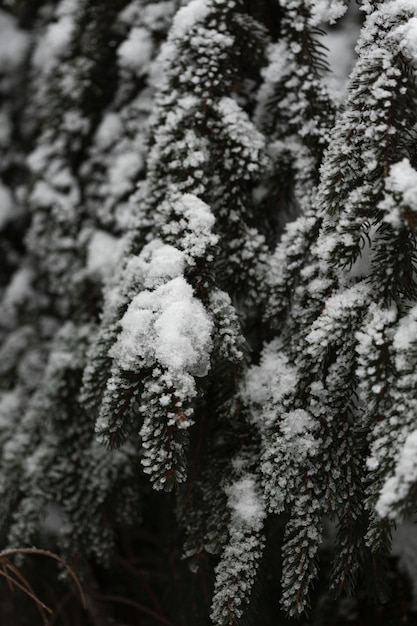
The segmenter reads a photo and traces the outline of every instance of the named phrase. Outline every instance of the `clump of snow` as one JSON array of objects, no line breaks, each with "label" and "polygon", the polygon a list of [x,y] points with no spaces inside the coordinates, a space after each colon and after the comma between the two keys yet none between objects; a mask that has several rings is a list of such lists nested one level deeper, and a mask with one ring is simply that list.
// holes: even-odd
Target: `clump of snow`
[{"label": "clump of snow", "polygon": [[4,431],[8,432],[13,422],[12,416],[20,415],[21,405],[22,398],[18,390],[12,390],[14,391],[4,392],[0,395],[0,439]]},{"label": "clump of snow", "polygon": [[396,358],[395,362],[398,372],[407,372],[414,369],[414,358],[417,351],[417,306],[414,306],[405,317],[401,319],[394,336],[393,344],[396,354]]},{"label": "clump of snow", "polygon": [[143,3],[139,3],[134,0],[124,8],[118,17],[118,21],[123,24],[130,25],[134,23],[140,23],[151,31],[157,32],[166,30],[177,8],[176,1],[172,0],[160,1],[148,4],[143,7]]},{"label": "clump of snow", "polygon": [[168,38],[161,46],[159,53],[154,61],[151,65],[148,77],[148,83],[153,89],[160,90],[167,86],[167,78],[165,68],[169,65],[171,60],[176,57],[177,52],[175,44]]},{"label": "clump of snow", "polygon": [[30,269],[25,267],[15,272],[15,273],[5,291],[3,299],[3,304],[6,308],[11,307],[20,306],[27,298],[31,290],[31,285],[33,277]]},{"label": "clump of snow", "polygon": [[268,63],[261,71],[263,81],[258,92],[257,99],[258,103],[255,112],[254,120],[257,125],[260,126],[269,102],[274,95],[277,84],[290,75],[294,67],[293,57],[286,41],[280,41],[272,44],[267,47],[267,55]]},{"label": "clump of snow", "polygon": [[157,363],[174,372],[185,372],[194,376],[205,376],[210,366],[210,356],[212,348],[212,324],[201,302],[195,298],[191,287],[181,275],[151,291],[146,290],[135,296],[121,321],[122,332],[110,353],[122,369],[131,369],[139,366],[150,367]]},{"label": "clump of snow", "polygon": [[267,424],[276,420],[277,407],[289,396],[294,392],[298,381],[296,369],[288,363],[288,359],[283,352],[279,340],[274,340],[264,348],[260,365],[251,367],[248,372],[241,392],[244,400],[253,408],[252,412],[254,421],[262,428]]},{"label": "clump of snow", "polygon": [[176,248],[170,245],[165,245],[158,240],[145,247],[142,256],[142,269],[144,277],[144,288],[151,289],[165,283],[168,280],[176,278],[182,275],[185,267],[185,263],[184,254]]},{"label": "clump of snow", "polygon": [[246,475],[234,482],[226,488],[226,493],[228,497],[228,504],[235,522],[241,522],[247,526],[257,529],[262,525],[262,522],[266,515],[262,499],[257,487],[254,476]]},{"label": "clump of snow", "polygon": [[121,320],[122,332],[119,337],[117,342],[111,349],[110,354],[119,364],[122,368],[128,370],[133,368],[136,364],[148,366],[154,363],[155,358],[152,346],[148,346],[150,336],[153,318],[152,310],[141,308],[143,298],[139,302],[134,300]]},{"label": "clump of snow", "polygon": [[405,56],[411,60],[417,69],[417,16],[409,19],[407,23],[399,26],[396,30],[396,34],[400,42],[400,47]]},{"label": "clump of snow", "polygon": [[192,194],[187,193],[182,195],[181,199],[182,209],[181,211],[187,220],[189,229],[198,234],[212,229],[215,223],[215,218],[209,206],[201,200]]},{"label": "clump of snow", "polygon": [[265,136],[257,130],[246,113],[232,98],[226,97],[222,97],[217,104],[217,108],[222,120],[222,124],[227,133],[228,139],[231,143],[240,147],[234,151],[239,154],[242,166],[238,160],[235,166],[236,174],[243,179],[249,179],[253,177],[253,173],[267,166],[270,163],[266,156],[265,143]]},{"label": "clump of snow", "polygon": [[389,172],[389,175],[386,180],[386,187],[387,193],[384,199],[380,202],[379,208],[385,212],[384,221],[391,224],[395,229],[399,229],[403,223],[403,219],[401,215],[401,207],[389,193],[398,194],[401,198],[401,203],[407,207],[417,212],[417,172],[412,166],[406,157],[403,160],[392,165]]},{"label": "clump of snow", "polygon": [[29,167],[34,174],[41,174],[46,169],[48,162],[50,158],[53,153],[53,147],[48,144],[41,144],[27,156],[27,163]]},{"label": "clump of snow", "polygon": [[145,28],[141,27],[134,27],[129,34],[128,38],[121,44],[117,51],[120,66],[125,67],[133,71],[138,75],[142,75],[146,73],[153,55],[154,46],[151,33]]},{"label": "clump of snow", "polygon": [[185,370],[195,376],[206,376],[210,366],[209,355],[212,348],[211,334],[212,324],[205,311],[202,303],[193,297],[192,290],[183,278],[177,278],[174,284],[170,284],[160,289],[167,292],[162,295],[163,301],[163,306],[154,326],[156,333],[155,352],[158,362],[171,370]]},{"label": "clump of snow", "polygon": [[139,16],[139,11],[144,11],[143,7],[134,0],[132,0],[119,14],[117,19],[119,23],[123,24],[130,25],[138,20]]},{"label": "clump of snow", "polygon": [[357,341],[355,349],[358,355],[358,361],[357,374],[359,379],[366,380],[366,376],[374,373],[368,371],[368,360],[373,357],[374,345],[382,346],[388,340],[387,335],[388,331],[387,328],[392,326],[396,320],[398,315],[397,307],[393,306],[389,308],[380,308],[376,303],[371,303],[367,317],[363,326],[355,335]]},{"label": "clump of snow", "polygon": [[396,465],[394,475],[387,479],[381,490],[379,498],[376,505],[376,511],[382,517],[387,517],[395,518],[397,505],[402,503],[407,498],[410,488],[417,483],[417,429],[408,436],[400,453]]},{"label": "clump of snow", "polygon": [[70,45],[75,27],[75,22],[72,14],[64,14],[58,20],[49,25],[44,36],[40,38],[32,58],[33,65],[36,70],[45,74],[49,74],[56,64],[58,58],[62,57]]},{"label": "clump of snow", "polygon": [[140,9],[142,19],[145,26],[154,31],[164,30],[175,12],[177,8],[176,3],[172,0],[162,1],[155,3],[151,3],[144,7],[142,5]]},{"label": "clump of snow", "polygon": [[280,428],[284,440],[283,445],[286,449],[287,454],[292,456],[300,462],[308,457],[315,456],[318,450],[318,442],[314,435],[319,426],[318,422],[306,411],[302,409],[297,409],[281,415]]},{"label": "clump of snow", "polygon": [[105,115],[98,128],[96,134],[96,141],[97,147],[104,150],[110,147],[119,140],[123,133],[123,125],[120,116],[114,112],[110,112]]},{"label": "clump of snow", "polygon": [[296,437],[303,434],[303,433],[315,430],[317,425],[311,416],[303,409],[297,409],[289,413],[283,415],[281,425],[280,423],[280,428],[284,435],[289,438],[292,437]]},{"label": "clump of snow", "polygon": [[209,3],[205,0],[191,0],[188,5],[181,8],[177,13],[173,21],[171,32],[171,36],[180,38],[185,36],[198,22],[202,22],[209,16],[211,8]]},{"label": "clump of snow", "polygon": [[15,19],[7,13],[0,9],[0,72],[11,71],[18,67],[23,61],[29,46],[29,39],[28,35],[17,27],[17,23]]},{"label": "clump of snow", "polygon": [[174,212],[175,218],[171,220],[162,227],[162,231],[165,236],[174,237],[176,245],[184,252],[187,261],[190,265],[194,265],[197,259],[203,257],[210,246],[214,246],[218,241],[218,236],[212,233],[215,222],[215,218],[209,206],[193,194],[186,193],[172,199],[168,198],[168,205],[167,209]]},{"label": "clump of snow", "polygon": [[229,537],[215,571],[216,577],[212,604],[211,617],[215,625],[236,623],[243,614],[243,608],[252,588],[263,552],[265,542],[262,531],[265,515],[262,498],[258,493],[256,481],[254,477],[246,473],[226,489],[231,515],[228,531]]},{"label": "clump of snow", "polygon": [[223,357],[226,361],[237,363],[241,362],[243,355],[242,349],[244,344],[244,340],[241,333],[241,328],[239,318],[236,310],[232,303],[230,296],[225,292],[215,288],[210,295],[209,309],[211,317],[215,322],[217,342],[217,346],[219,351],[219,356]]},{"label": "clump of snow", "polygon": [[394,192],[401,193],[406,204],[410,206],[417,206],[417,172],[411,165],[408,159],[404,158],[401,162],[391,165],[389,176],[389,186]]},{"label": "clump of snow", "polygon": [[4,227],[11,218],[13,214],[13,203],[12,196],[8,188],[6,187],[0,182],[0,230],[4,228]]},{"label": "clump of snow", "polygon": [[88,119],[82,114],[80,110],[74,109],[65,112],[63,116],[62,123],[62,130],[71,133],[77,133],[81,136],[85,135],[88,132],[90,124]]},{"label": "clump of snow", "polygon": [[136,151],[132,151],[119,154],[116,158],[110,169],[109,174],[110,183],[112,187],[112,193],[116,196],[121,196],[130,191],[132,187],[132,181],[138,173],[142,169],[144,164],[142,155]]},{"label": "clump of snow", "polygon": [[289,411],[279,407],[273,410],[273,417],[270,421],[270,427],[263,434],[266,445],[263,450],[261,468],[263,479],[265,497],[271,512],[279,513],[283,511],[288,502],[295,499],[299,485],[300,469],[309,465],[312,458],[318,453],[319,443],[316,434],[319,427],[319,421],[302,408]]},{"label": "clump of snow", "polygon": [[281,81],[283,77],[289,74],[290,70],[288,66],[289,62],[289,53],[287,43],[283,41],[268,45],[267,52],[269,64],[266,67],[262,69],[262,75],[266,83],[277,83]]},{"label": "clump of snow", "polygon": [[62,0],[58,4],[56,8],[56,17],[60,18],[66,15],[74,15],[79,10],[80,0]]},{"label": "clump of snow", "polygon": [[417,329],[416,308],[410,312],[408,316],[402,319],[395,334],[393,343],[397,353],[403,352],[409,349],[411,341],[417,341]]},{"label": "clump of snow", "polygon": [[[154,239],[142,249],[140,255],[130,255],[126,263],[121,268],[123,285],[139,285],[146,289],[154,289],[183,274],[185,266],[184,254],[174,247],[163,243],[160,239]],[[121,292],[117,284],[120,279],[120,273],[116,278],[116,282],[109,286],[106,294],[108,310],[116,310],[121,304],[120,297],[124,298],[128,294]],[[121,241],[121,246],[128,245],[128,241],[125,239]]]},{"label": "clump of snow", "polygon": [[87,261],[87,272],[99,275],[103,280],[107,280],[113,273],[117,265],[121,258],[123,243],[122,239],[117,238],[102,230],[96,230],[91,237],[88,248]]},{"label": "clump of snow", "polygon": [[309,0],[305,3],[311,6],[311,24],[316,26],[323,23],[333,24],[344,15],[347,10],[347,3],[343,0]]},{"label": "clump of snow", "polygon": [[368,285],[359,283],[349,288],[343,289],[336,293],[327,300],[325,308],[321,314],[314,322],[309,333],[306,338],[309,345],[308,351],[313,357],[317,357],[325,351],[329,345],[334,344],[338,341],[344,341],[345,333],[351,329],[354,318],[369,303],[370,289]]}]

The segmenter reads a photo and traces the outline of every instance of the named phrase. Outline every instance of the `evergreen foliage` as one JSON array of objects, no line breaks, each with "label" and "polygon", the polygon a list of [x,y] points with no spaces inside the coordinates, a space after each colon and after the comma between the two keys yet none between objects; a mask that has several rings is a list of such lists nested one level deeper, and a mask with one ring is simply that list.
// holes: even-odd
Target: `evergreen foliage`
[{"label": "evergreen foliage", "polygon": [[[244,626],[300,623],[314,625],[411,622],[415,617],[417,536],[412,526],[417,506],[417,86],[417,9],[415,0],[361,0],[362,25],[356,48],[357,59],[342,96],[331,83],[326,41],[343,33],[354,5],[346,0],[58,0],[6,0],[0,6],[0,547],[53,549],[78,573],[85,592],[87,609],[82,608],[64,567],[58,581],[47,563],[34,574],[30,557],[20,563],[23,584],[35,577],[33,593],[57,606],[53,623]],[[19,606],[0,588],[1,624],[40,624],[36,608],[25,599]]]}]

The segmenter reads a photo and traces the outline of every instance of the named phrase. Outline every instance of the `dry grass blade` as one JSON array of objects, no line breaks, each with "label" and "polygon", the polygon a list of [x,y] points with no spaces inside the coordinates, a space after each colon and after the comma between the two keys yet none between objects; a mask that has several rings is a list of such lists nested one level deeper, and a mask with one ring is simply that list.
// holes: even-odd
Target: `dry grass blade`
[{"label": "dry grass blade", "polygon": [[7,583],[8,586],[10,591],[13,592],[13,587],[7,574],[7,570],[4,562],[0,560],[0,569],[2,573],[6,579]]},{"label": "dry grass blade", "polygon": [[[27,580],[16,567],[12,565],[5,560],[3,560],[3,565],[0,571],[0,575],[5,577],[11,589],[16,588],[20,589],[24,593],[33,600],[38,609],[44,623],[47,626],[50,624],[47,616],[47,612],[52,614],[52,610],[38,598]],[[16,577],[15,579],[7,570],[8,568]]]},{"label": "dry grass blade", "polygon": [[36,555],[45,556],[54,560],[63,565],[70,575],[74,582],[80,595],[83,607],[86,608],[86,599],[80,583],[77,576],[71,566],[60,557],[54,553],[40,548],[16,548],[14,549],[7,549],[0,552],[0,560],[7,564],[7,560],[10,556],[14,556],[19,554]]}]

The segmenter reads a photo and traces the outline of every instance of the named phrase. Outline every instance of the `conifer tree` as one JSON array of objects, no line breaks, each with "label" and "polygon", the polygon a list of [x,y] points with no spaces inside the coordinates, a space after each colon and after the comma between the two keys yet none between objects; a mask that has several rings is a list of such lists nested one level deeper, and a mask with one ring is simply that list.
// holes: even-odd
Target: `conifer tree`
[{"label": "conifer tree", "polygon": [[24,64],[27,54],[29,42],[26,33],[20,28],[15,18],[4,11],[0,11],[0,30],[2,41],[0,52],[0,189],[0,288],[3,289],[7,284],[10,272],[17,269],[22,251],[22,233],[25,223],[25,214],[21,197],[23,189],[24,169],[22,163],[24,151],[23,145],[24,139],[20,123],[20,119],[23,106],[21,90],[21,82],[25,77]]},{"label": "conifer tree", "polygon": [[[417,494],[416,425],[417,300],[415,215],[417,210],[417,10],[414,0],[362,0],[363,27],[356,47],[357,59],[342,106],[329,87],[326,35],[353,5],[345,0],[61,0],[6,0],[0,14],[0,546],[51,546],[74,567],[87,596],[87,612],[63,597],[62,623],[98,626],[111,624],[248,626],[299,623],[312,626],[360,624],[362,617],[384,625],[413,619],[413,608],[390,535],[415,515]],[[0,590],[0,623],[37,624],[29,603],[11,609],[9,595]],[[21,589],[31,567],[22,562],[0,573],[12,573]],[[39,568],[34,593],[49,585],[48,567]],[[53,581],[53,603],[68,582]]]},{"label": "conifer tree", "polygon": [[[116,53],[127,41],[129,32],[118,13],[126,9],[123,1],[106,10],[92,2],[79,3],[62,0],[46,24],[38,25],[39,38],[32,54],[33,98],[26,110],[34,148],[28,158],[31,175],[27,204],[33,215],[27,235],[27,253],[18,286],[24,295],[24,306],[32,299],[29,307],[18,316],[18,326],[2,345],[3,367],[8,375],[4,400],[4,414],[12,408],[17,420],[3,449],[1,486],[2,498],[2,523],[8,527],[9,541],[21,545],[31,544],[49,507],[58,505],[65,525],[62,542],[67,555],[75,559],[78,551],[105,560],[114,539],[116,525],[138,515],[138,493],[133,463],[129,461],[129,448],[109,454],[95,440],[93,423],[78,398],[86,351],[94,333],[101,301],[101,281],[112,269],[112,258],[103,259],[103,246],[114,246],[117,254],[117,229],[109,219],[105,224],[106,231],[99,229],[103,224],[82,173],[94,159],[88,147],[100,129],[101,118],[113,95],[110,80],[115,87],[119,78]],[[134,95],[139,100],[142,82],[129,88],[125,106]],[[2,304],[6,311],[12,306],[8,294],[13,286],[14,277]],[[120,513],[109,515],[106,511],[111,501]],[[114,66],[103,77],[103,68],[110,63]],[[139,79],[133,74],[129,82],[136,83]],[[166,20],[156,28],[166,28]],[[9,315],[19,314],[14,308]],[[107,43],[113,35],[112,47]]]},{"label": "conifer tree", "polygon": [[[412,36],[416,14],[415,5],[394,1],[383,3],[363,3],[367,17],[357,49],[359,58],[351,78],[346,106],[338,116],[324,161],[312,218],[308,213],[289,226],[271,262],[271,294],[268,316],[279,329],[279,337],[265,349],[260,365],[252,370],[245,393],[262,437],[261,468],[266,499],[270,512],[289,511],[283,547],[283,607],[291,614],[297,614],[308,605],[308,587],[317,574],[317,551],[321,540],[325,515],[338,522],[331,584],[335,592],[352,592],[362,570],[377,598],[383,597],[391,525],[389,521],[412,511],[412,479],[404,476],[404,458],[409,458],[413,427],[413,412],[399,402],[398,385],[413,396],[408,350],[413,350],[413,337],[404,330],[411,322],[415,291],[414,276],[416,243],[412,218],[411,195],[406,208],[402,194],[412,188],[415,171],[415,122],[416,118],[415,51]],[[398,406],[405,407],[401,420],[398,416]]]}]

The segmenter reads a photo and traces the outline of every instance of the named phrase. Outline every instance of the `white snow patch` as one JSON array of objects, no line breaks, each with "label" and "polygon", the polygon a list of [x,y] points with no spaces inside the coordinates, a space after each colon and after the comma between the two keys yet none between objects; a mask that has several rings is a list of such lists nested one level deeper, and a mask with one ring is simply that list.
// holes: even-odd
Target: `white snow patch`
[{"label": "white snow patch", "polygon": [[346,330],[351,327],[353,316],[367,305],[370,295],[370,290],[369,286],[363,283],[359,283],[351,287],[337,292],[329,298],[323,311],[313,324],[306,338],[309,345],[308,352],[315,358],[324,351],[331,342],[335,342],[342,339]]},{"label": "white snow patch", "polygon": [[173,21],[171,32],[171,37],[182,38],[199,22],[204,21],[210,13],[210,7],[206,0],[192,0],[189,4],[179,9]]},{"label": "white snow patch", "polygon": [[138,2],[134,0],[118,15],[118,21],[126,25],[138,24],[139,23],[146,27],[151,31],[165,31],[168,27],[177,8],[177,2],[173,0],[161,1],[143,6],[143,2]]},{"label": "white snow patch", "polygon": [[103,280],[107,280],[114,272],[117,265],[120,260],[124,243],[121,238],[117,238],[106,232],[101,230],[96,230],[91,237],[88,248],[87,261],[87,272],[99,275]]},{"label": "white snow patch", "polygon": [[258,528],[261,524],[266,515],[262,500],[257,488],[256,481],[252,476],[246,475],[226,488],[226,493],[228,497],[228,503],[235,521],[242,522],[252,528]]},{"label": "white snow patch", "polygon": [[190,287],[183,278],[176,278],[177,285],[167,285],[166,287],[176,292],[168,291],[166,298],[170,300],[163,309],[154,326],[156,332],[155,353],[159,363],[173,370],[184,370],[196,376],[206,376],[210,365],[207,355],[209,345],[211,351],[211,335],[212,325],[201,302],[192,297],[192,292]]},{"label": "white snow patch", "polygon": [[98,128],[95,139],[98,147],[104,150],[106,150],[119,140],[123,133],[123,125],[120,116],[114,112],[110,112],[105,115]]},{"label": "white snow patch", "polygon": [[134,71],[140,76],[146,73],[153,55],[154,46],[152,37],[149,31],[142,27],[136,27],[131,30],[128,37],[120,46],[117,51],[120,65]]},{"label": "white snow patch", "polygon": [[282,444],[285,449],[288,456],[298,459],[298,463],[310,456],[315,456],[318,450],[318,442],[314,435],[319,426],[318,422],[304,409],[296,409],[287,413],[282,413],[279,425],[283,438]]},{"label": "white snow patch", "polygon": [[122,331],[118,340],[111,350],[111,356],[116,359],[122,369],[130,369],[139,366],[151,366],[158,362],[169,370],[176,372],[185,372],[195,376],[205,376],[210,366],[210,355],[212,348],[212,324],[201,302],[194,297],[192,288],[181,275],[151,291],[145,290],[134,297],[121,321]]},{"label": "white snow patch", "polygon": [[7,71],[11,71],[17,68],[23,61],[27,52],[29,44],[29,39],[28,35],[18,28],[16,20],[4,11],[0,9],[0,73]]},{"label": "white snow patch", "polygon": [[301,435],[306,432],[315,430],[316,424],[311,415],[302,409],[297,409],[284,415],[280,427],[282,431],[287,437],[291,437]]},{"label": "white snow patch", "polygon": [[14,274],[5,292],[3,299],[3,304],[7,307],[12,307],[21,305],[26,299],[30,292],[31,284],[33,276],[31,270],[28,268],[22,268]]},{"label": "white snow patch", "polygon": [[169,235],[177,238],[177,246],[183,250],[189,264],[195,264],[195,259],[204,256],[208,247],[213,246],[218,242],[218,236],[211,232],[215,222],[215,218],[209,206],[193,194],[187,193],[185,194],[180,194],[177,199],[174,195],[173,200],[169,199],[168,203],[173,209],[177,218],[164,225],[162,229],[164,235]]},{"label": "white snow patch", "polygon": [[187,219],[190,230],[194,232],[199,233],[211,230],[215,223],[215,218],[209,206],[196,196],[190,193],[182,194],[180,201],[181,203],[181,211]]},{"label": "white snow patch", "polygon": [[414,363],[414,355],[417,348],[417,306],[414,306],[405,317],[401,319],[394,336],[393,343],[396,354],[395,364],[398,372],[406,372],[413,368]]},{"label": "white snow patch", "polygon": [[164,1],[166,2],[151,3],[144,7],[141,7],[141,15],[143,22],[150,30],[157,31],[166,28],[170,21],[172,16],[176,10],[176,3],[171,0]]},{"label": "white snow patch", "polygon": [[167,280],[176,278],[182,275],[185,265],[184,253],[172,246],[163,244],[159,241],[151,247],[150,243],[145,250],[146,268],[144,265],[144,287],[150,289],[156,287],[168,281]]},{"label": "white snow patch", "polygon": [[408,436],[400,453],[396,465],[394,475],[388,478],[382,488],[376,506],[376,511],[382,518],[387,516],[392,518],[396,518],[396,505],[400,503],[407,498],[410,487],[417,482],[417,429]]},{"label": "white snow patch", "polygon": [[[417,212],[417,172],[411,165],[408,159],[404,158],[403,160],[391,166],[389,174],[386,181],[387,190],[400,195],[403,204],[408,207]],[[395,228],[399,229],[401,227],[403,220],[401,216],[401,207],[399,207],[397,202],[393,202],[388,195],[380,204],[380,208],[385,211],[384,221],[391,224]]]},{"label": "white snow patch", "polygon": [[[247,373],[241,394],[245,401],[252,407],[253,420],[262,429],[267,421],[276,419],[276,409],[282,402],[286,396],[290,396],[295,390],[298,378],[295,368],[289,364],[287,357],[283,354],[279,340],[275,340],[264,348],[259,366],[252,366]],[[265,409],[269,406],[273,407],[270,413]]]},{"label": "white snow patch", "polygon": [[76,14],[80,4],[80,0],[62,0],[58,4],[56,11],[56,16],[60,18],[61,17],[67,15],[72,15]]},{"label": "white snow patch", "polygon": [[289,51],[286,42],[280,41],[274,44],[270,44],[267,51],[269,63],[261,72],[264,79],[265,83],[279,83],[285,75],[286,76],[291,70],[289,67]]},{"label": "white snow patch", "polygon": [[116,196],[121,196],[131,190],[132,186],[132,181],[143,167],[144,164],[142,155],[138,151],[124,152],[118,155],[110,170],[109,175],[110,183],[112,187],[112,193]]},{"label": "white snow patch", "polygon": [[403,195],[405,203],[411,206],[416,206],[417,202],[417,172],[411,165],[408,159],[404,158],[403,160],[391,166],[389,176],[390,185],[393,190]]},{"label": "white snow patch", "polygon": [[417,319],[413,319],[412,315],[409,315],[401,321],[394,337],[394,346],[396,351],[400,353],[409,349],[411,342],[417,341]]},{"label": "white snow patch", "polygon": [[4,431],[8,431],[11,427],[13,423],[13,417],[20,413],[22,399],[18,389],[14,389],[13,391],[3,392],[0,397],[0,434]]},{"label": "white snow patch", "polygon": [[317,25],[325,23],[333,24],[344,15],[347,10],[347,3],[343,0],[307,0],[306,4],[311,7],[311,19],[310,21],[312,25]]},{"label": "white snow patch", "polygon": [[41,37],[33,55],[33,64],[35,69],[48,75],[56,65],[58,60],[69,47],[74,31],[75,25],[74,20],[71,15],[63,15],[59,20],[49,25],[45,34]]},{"label": "white snow patch", "polygon": [[406,57],[410,59],[413,63],[417,69],[417,16],[409,19],[407,23],[398,27],[395,33],[399,35],[400,47]]}]

